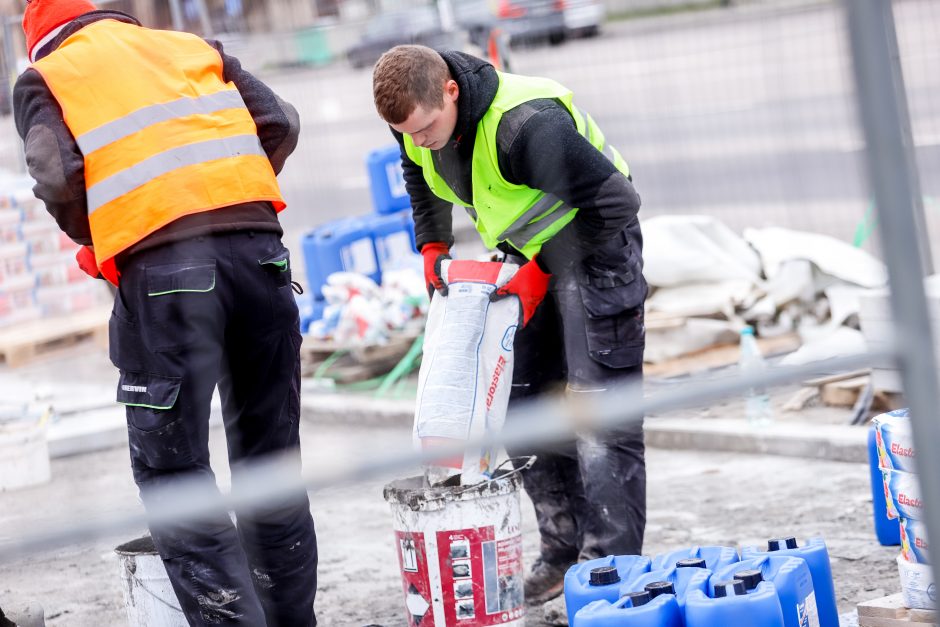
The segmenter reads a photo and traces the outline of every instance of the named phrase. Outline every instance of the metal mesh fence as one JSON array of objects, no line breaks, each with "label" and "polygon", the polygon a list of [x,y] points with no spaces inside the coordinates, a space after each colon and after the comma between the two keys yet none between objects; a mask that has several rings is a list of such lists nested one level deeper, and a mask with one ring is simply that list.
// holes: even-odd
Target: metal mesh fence
[{"label": "metal mesh fence", "polygon": [[[879,225],[864,168],[865,141],[856,116],[851,57],[841,5],[829,2],[756,2],[737,6],[606,22],[599,37],[573,39],[556,46],[516,47],[510,52],[513,72],[551,77],[573,89],[579,105],[592,114],[609,139],[626,156],[644,201],[641,215],[702,214],[717,217],[735,230],[774,225],[829,235],[879,253],[874,236]],[[229,49],[301,112],[301,141],[280,179],[291,208],[282,217],[292,247],[305,230],[330,219],[369,212],[370,200],[364,160],[367,152],[394,141],[372,107],[370,69],[353,69],[341,58],[316,68],[284,68],[282,62],[266,65],[261,48],[279,45],[273,38],[230,37]],[[940,241],[940,191],[935,174],[940,166],[940,77],[937,73],[940,4],[927,0],[898,0],[894,5],[929,241]],[[15,170],[18,145],[9,116],[0,125],[1,165]],[[459,238],[473,239],[466,217],[458,216]],[[120,525],[81,529],[87,535]],[[63,526],[54,537],[60,541],[69,534]],[[745,384],[726,388],[739,394]]]}]

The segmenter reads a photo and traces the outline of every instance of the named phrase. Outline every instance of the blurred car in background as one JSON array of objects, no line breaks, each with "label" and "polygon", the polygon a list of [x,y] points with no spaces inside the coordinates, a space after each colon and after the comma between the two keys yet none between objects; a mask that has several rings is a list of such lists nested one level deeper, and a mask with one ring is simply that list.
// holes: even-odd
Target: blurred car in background
[{"label": "blurred car in background", "polygon": [[353,67],[362,68],[374,65],[384,52],[397,45],[406,44],[420,44],[439,50],[462,49],[462,38],[459,32],[444,32],[437,9],[432,6],[420,6],[402,10],[380,13],[367,21],[362,37],[358,42],[347,49],[347,58]]},{"label": "blurred car in background", "polygon": [[579,36],[592,37],[598,35],[602,24],[606,16],[605,5],[599,0],[564,0],[564,23],[567,36]]},{"label": "blurred car in background", "polygon": [[495,28],[499,28],[508,36],[510,45],[540,41],[556,44],[563,42],[566,36],[565,17],[565,0],[452,0],[455,19],[456,23],[467,32],[473,44],[485,50],[490,34]]}]

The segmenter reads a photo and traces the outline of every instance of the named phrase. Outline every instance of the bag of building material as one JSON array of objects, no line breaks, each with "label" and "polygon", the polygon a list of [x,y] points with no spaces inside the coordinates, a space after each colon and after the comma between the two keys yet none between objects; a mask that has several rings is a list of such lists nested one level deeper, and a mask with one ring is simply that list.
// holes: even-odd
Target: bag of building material
[{"label": "bag of building material", "polygon": [[[448,286],[448,296],[433,295],[427,320],[414,423],[414,440],[423,449],[473,440],[500,430],[504,422],[510,393],[513,368],[513,339],[519,320],[519,302],[513,297],[490,303],[489,294],[507,283],[518,269],[517,265],[492,262],[444,260],[440,273]],[[459,474],[461,484],[468,485],[490,478],[497,464],[497,450],[468,450],[460,457],[437,461],[428,471],[428,482],[435,484]]]}]

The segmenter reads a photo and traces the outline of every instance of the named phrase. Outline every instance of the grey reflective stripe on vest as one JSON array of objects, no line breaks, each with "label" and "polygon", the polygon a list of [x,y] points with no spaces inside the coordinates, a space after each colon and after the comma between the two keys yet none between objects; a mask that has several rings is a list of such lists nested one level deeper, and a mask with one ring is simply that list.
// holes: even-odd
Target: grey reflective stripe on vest
[{"label": "grey reflective stripe on vest", "polygon": [[257,135],[250,134],[200,142],[171,149],[153,156],[131,167],[121,171],[93,185],[87,191],[88,211],[89,215],[98,208],[147,183],[156,177],[184,167],[219,159],[244,155],[266,156]]},{"label": "grey reflective stripe on vest", "polygon": [[520,250],[526,246],[537,235],[565,216],[571,209],[556,196],[549,194],[545,194],[500,234],[496,238],[501,241],[510,241],[514,247]]},{"label": "grey reflective stripe on vest", "polygon": [[79,136],[76,141],[83,154],[87,155],[107,145],[137,132],[151,125],[173,119],[198,114],[207,114],[226,109],[245,108],[244,102],[237,90],[226,90],[194,98],[185,97],[167,103],[151,105],[139,109]]}]

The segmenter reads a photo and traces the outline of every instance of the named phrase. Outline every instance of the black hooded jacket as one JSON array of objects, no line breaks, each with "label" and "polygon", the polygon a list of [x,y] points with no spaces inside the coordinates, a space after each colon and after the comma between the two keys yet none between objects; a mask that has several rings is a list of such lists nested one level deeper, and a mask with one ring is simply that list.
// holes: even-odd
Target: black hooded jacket
[{"label": "black hooded jacket", "polygon": [[[17,80],[13,92],[14,117],[17,130],[24,142],[29,173],[36,181],[33,191],[68,236],[78,244],[92,245],[88,220],[83,156],[63,118],[61,107],[38,71],[29,67]],[[296,110],[278,97],[264,84],[242,68],[238,60],[224,53],[220,42],[208,41],[222,56],[224,80],[235,84],[256,124],[260,141],[275,171],[279,172],[296,146],[299,132],[299,120]],[[268,202],[249,202],[211,211],[206,211],[180,218],[147,237],[123,254],[168,242],[216,232],[243,230],[283,232],[273,208]],[[115,11],[99,10],[84,14],[67,24],[59,34],[38,51],[37,59],[49,55],[70,36],[85,26],[105,18],[140,25],[134,17]]]},{"label": "black hooded jacket", "polygon": [[[496,140],[499,167],[505,180],[556,195],[570,206],[579,208],[575,221],[578,235],[586,250],[619,234],[628,225],[635,224],[636,237],[640,238],[637,220],[640,198],[629,179],[614,167],[613,163],[578,133],[573,119],[562,104],[552,99],[537,99],[522,104],[504,114],[498,127]],[[472,158],[477,125],[493,101],[499,84],[496,70],[489,63],[465,53],[450,51],[441,53],[459,87],[457,124],[451,141],[442,149],[432,152],[436,170],[461,200],[472,207]],[[438,241],[453,245],[451,204],[433,194],[425,182],[421,168],[405,155],[402,134],[392,131],[401,146],[405,184],[412,202],[418,247]]]}]

